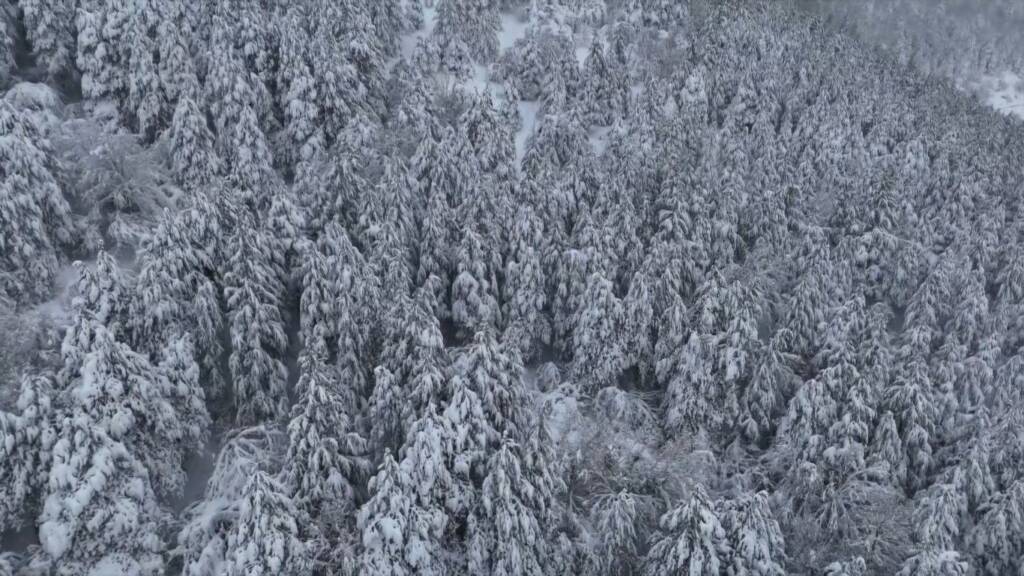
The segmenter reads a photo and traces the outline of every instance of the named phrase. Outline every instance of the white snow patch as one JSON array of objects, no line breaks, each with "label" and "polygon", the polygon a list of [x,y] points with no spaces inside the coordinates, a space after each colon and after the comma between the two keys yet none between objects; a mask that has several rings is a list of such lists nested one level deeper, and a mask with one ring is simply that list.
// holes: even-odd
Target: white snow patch
[{"label": "white snow patch", "polygon": [[983,79],[984,85],[988,87],[986,102],[991,106],[1002,113],[1015,115],[1024,119],[1024,79],[1011,72],[1005,72],[1001,75],[996,77],[987,77]]},{"label": "white snow patch", "polygon": [[528,28],[529,20],[521,15],[507,14],[501,14],[501,29],[498,36],[499,42],[499,53],[502,54],[514,45],[516,41],[524,37]]},{"label": "white snow patch", "polygon": [[517,104],[521,122],[521,126],[515,137],[516,161],[516,166],[519,167],[525,154],[526,147],[530,137],[534,133],[537,122],[537,117],[541,104],[539,101],[521,101]]},{"label": "white snow patch", "polygon": [[602,127],[598,126],[590,128],[589,136],[589,140],[596,156],[601,156],[607,147],[608,141],[608,136],[611,129],[610,125]]},{"label": "white snow patch", "polygon": [[975,78],[961,78],[956,83],[959,88],[973,94],[983,102],[1002,113],[1024,118],[1024,79],[1018,74],[1008,71],[998,74],[983,75]]},{"label": "white snow patch", "polygon": [[397,63],[401,59],[411,62],[416,49],[421,39],[429,37],[432,33],[436,22],[436,7],[432,6],[423,8],[423,24],[419,29],[406,34],[402,34],[399,40],[399,55],[387,62],[386,68],[389,72]]},{"label": "white snow patch", "polygon": [[[58,272],[54,284],[53,298],[37,305],[33,309],[34,314],[43,319],[49,320],[55,326],[65,326],[70,323],[71,303],[73,296],[73,289],[78,279],[78,273],[73,265],[66,265]],[[89,262],[85,264],[90,267],[94,266],[94,262]]]}]

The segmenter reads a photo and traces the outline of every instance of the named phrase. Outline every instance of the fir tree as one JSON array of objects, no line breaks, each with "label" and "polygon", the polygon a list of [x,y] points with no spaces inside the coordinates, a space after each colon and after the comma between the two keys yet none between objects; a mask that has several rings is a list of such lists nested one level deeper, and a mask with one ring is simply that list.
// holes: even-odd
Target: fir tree
[{"label": "fir tree", "polygon": [[282,282],[280,273],[267,260],[270,255],[267,237],[261,229],[251,230],[252,223],[243,221],[231,243],[234,249],[228,262],[228,270],[224,277],[228,324],[231,334],[232,351],[229,360],[230,369],[234,380],[234,395],[239,423],[255,423],[284,415],[287,411],[286,370],[281,358],[287,346],[287,339],[281,314]]},{"label": "fir tree", "polygon": [[687,502],[678,505],[663,515],[659,522],[660,531],[645,559],[644,574],[651,576],[674,574],[680,572],[695,575],[716,575],[726,566],[730,558],[731,550],[727,536],[703,488],[698,485]]},{"label": "fir tree", "polygon": [[547,514],[546,506],[551,495],[544,493],[545,486],[536,484],[539,478],[530,473],[522,461],[521,448],[515,443],[506,439],[488,462],[489,473],[480,490],[480,501],[469,520],[469,532],[468,567],[471,572],[504,575],[524,574],[535,575],[545,574],[544,568],[549,557],[544,521]]},{"label": "fir tree", "polygon": [[299,537],[299,528],[294,505],[285,493],[285,489],[276,479],[264,472],[256,471],[245,485],[236,523],[228,535],[226,544],[224,573],[230,575],[300,574],[306,571],[306,551]]},{"label": "fir tree", "polygon": [[56,175],[57,165],[46,139],[28,115],[18,113],[6,100],[0,103],[0,162],[5,166],[0,176],[0,260],[0,292],[18,300],[38,300],[47,295],[61,260],[61,248],[72,240],[71,210],[63,194]]}]

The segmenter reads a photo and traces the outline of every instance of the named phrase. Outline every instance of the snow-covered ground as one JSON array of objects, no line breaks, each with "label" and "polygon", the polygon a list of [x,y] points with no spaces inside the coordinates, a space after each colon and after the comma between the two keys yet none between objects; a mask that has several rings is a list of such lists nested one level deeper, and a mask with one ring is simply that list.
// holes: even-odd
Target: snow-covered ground
[{"label": "snow-covered ground", "polygon": [[1005,72],[998,76],[989,76],[982,79],[981,85],[987,103],[998,111],[1024,119],[1024,79],[1011,72]]}]

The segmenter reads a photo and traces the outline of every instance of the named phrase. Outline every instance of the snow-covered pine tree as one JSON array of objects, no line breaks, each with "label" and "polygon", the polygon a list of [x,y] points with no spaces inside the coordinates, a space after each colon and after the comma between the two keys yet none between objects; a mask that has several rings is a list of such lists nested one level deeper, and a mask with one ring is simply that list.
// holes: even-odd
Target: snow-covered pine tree
[{"label": "snow-covered pine tree", "polygon": [[498,341],[493,333],[484,331],[476,334],[473,341],[454,359],[453,378],[464,378],[467,386],[475,392],[480,399],[488,421],[500,437],[505,437],[517,441],[524,441],[528,438],[532,419],[528,406],[529,398],[523,379],[523,366],[517,352],[508,350]]},{"label": "snow-covered pine tree", "polygon": [[991,501],[984,514],[972,530],[968,537],[969,547],[978,560],[976,568],[978,573],[989,576],[1010,572],[1018,568],[1018,559],[1024,551],[1024,481],[1017,480]]},{"label": "snow-covered pine tree", "polygon": [[[420,487],[416,486],[408,476],[409,468],[399,465],[387,451],[378,472],[370,482],[371,499],[360,509],[358,523],[362,533],[362,550],[359,560],[361,572],[393,576],[403,576],[420,572],[431,575],[444,573],[444,568],[439,558],[438,539],[444,527],[444,515],[434,516],[419,514],[414,500]],[[432,481],[425,489],[429,491],[434,488]]]},{"label": "snow-covered pine tree", "polygon": [[[75,19],[76,3],[65,0],[21,0],[17,3],[21,7],[27,39],[31,45],[33,54],[44,67],[51,78],[72,71],[76,38]],[[13,63],[13,48],[11,59]]]},{"label": "snow-covered pine tree", "polygon": [[307,573],[308,565],[307,552],[299,535],[298,517],[294,504],[287,495],[285,487],[269,473],[256,470],[244,487],[236,521],[226,540],[224,574],[231,576],[268,576],[273,574],[290,575]]},{"label": "snow-covered pine tree", "polygon": [[230,330],[232,347],[229,362],[233,382],[237,421],[253,424],[287,414],[288,401],[286,388],[287,370],[282,359],[288,343],[281,310],[284,287],[281,272],[268,260],[272,256],[266,231],[256,227],[251,219],[243,219],[229,243],[232,249],[224,278],[228,325]]},{"label": "snow-covered pine tree", "polygon": [[225,437],[206,487],[204,497],[191,505],[182,512],[183,525],[177,537],[178,545],[172,554],[179,558],[184,576],[212,576],[225,573],[228,559],[226,555],[228,538],[239,516],[242,500],[249,482],[258,471],[266,472],[277,467],[283,442],[280,431],[263,426],[231,430]]},{"label": "snow-covered pine tree", "polygon": [[212,184],[215,178],[221,174],[222,163],[215,149],[214,138],[207,124],[206,115],[199,108],[191,92],[182,91],[171,121],[170,135],[172,146],[172,170],[177,183],[186,190],[191,191],[204,188]]},{"label": "snow-covered pine tree", "polygon": [[55,436],[52,417],[53,407],[53,383],[50,377],[42,375],[23,378],[16,405],[17,413],[0,412],[0,453],[5,463],[0,472],[0,531],[13,531],[23,527],[38,511],[41,491],[45,486],[50,455]]},{"label": "snow-covered pine tree", "polygon": [[534,211],[528,206],[519,206],[510,229],[509,247],[504,266],[503,274],[505,282],[502,294],[502,316],[505,323],[504,341],[517,347],[524,358],[529,358],[540,344],[549,342],[549,328],[544,311],[546,306],[545,279],[541,256],[543,236],[542,226]]},{"label": "snow-covered pine tree", "polygon": [[452,283],[451,292],[451,311],[452,319],[462,334],[470,334],[483,330],[495,330],[501,323],[501,312],[499,302],[498,272],[500,274],[500,253],[495,249],[498,239],[491,235],[485,236],[468,226],[463,232],[455,256],[457,275]]},{"label": "snow-covered pine tree", "polygon": [[968,562],[963,560],[958,552],[950,550],[926,550],[909,558],[903,563],[897,576],[964,576],[969,573],[970,566]]},{"label": "snow-covered pine tree", "polygon": [[761,492],[751,495],[744,495],[735,501],[729,501],[723,514],[723,523],[733,550],[728,573],[737,576],[780,576],[785,574],[785,544],[781,528],[774,518],[770,507],[767,493]]},{"label": "snow-covered pine tree", "polygon": [[667,576],[680,573],[696,576],[716,576],[728,566],[732,551],[726,533],[704,488],[698,485],[690,496],[688,500],[677,505],[662,516],[659,522],[659,533],[645,559],[643,573],[647,576]]},{"label": "snow-covered pine tree", "polygon": [[648,510],[643,495],[634,494],[624,490],[612,494],[602,495],[595,500],[591,508],[591,514],[594,519],[595,530],[599,543],[595,548],[599,573],[611,576],[626,576],[633,573],[640,566],[645,539],[644,526]]},{"label": "snow-covered pine tree", "polygon": [[[149,472],[124,444],[111,437],[107,430],[93,422],[92,417],[75,408],[63,419],[56,432],[57,438],[52,450],[52,463],[47,481],[46,496],[39,519],[40,557],[37,561],[53,568],[56,574],[65,575],[106,572],[146,575],[163,574],[164,564],[159,526],[166,520],[165,512],[161,510],[151,486]],[[121,415],[122,421],[131,415]]]},{"label": "snow-covered pine tree", "polygon": [[468,56],[482,63],[490,62],[497,56],[499,19],[496,7],[491,0],[438,0],[436,22],[433,32],[433,37],[438,46],[443,58],[447,58],[450,53],[465,50]]},{"label": "snow-covered pine tree", "polygon": [[131,24],[131,6],[122,0],[107,3],[94,0],[78,2],[75,23],[77,29],[76,42],[77,49],[75,63],[82,76],[81,81],[83,95],[97,103],[108,101],[114,105],[120,105],[128,92],[127,64]]},{"label": "snow-covered pine tree", "polygon": [[595,390],[614,384],[626,366],[625,350],[622,345],[625,339],[622,328],[623,310],[621,300],[615,295],[611,281],[595,273],[588,278],[582,304],[578,311],[572,338],[573,346],[573,358],[572,377],[586,390]]},{"label": "snow-covered pine tree", "polygon": [[357,505],[356,493],[367,470],[367,463],[364,458],[367,448],[365,440],[359,436],[356,426],[356,395],[347,382],[340,382],[326,364],[325,350],[315,341],[304,353],[300,361],[302,372],[297,386],[299,398],[292,410],[292,416],[288,426],[289,443],[283,471],[285,486],[296,507],[314,523],[316,535],[325,537],[320,544],[326,548],[309,550],[316,559],[329,557],[331,544],[346,530],[355,527],[349,523]]},{"label": "snow-covered pine tree", "polygon": [[623,71],[607,58],[604,46],[595,34],[583,66],[580,90],[587,117],[592,123],[603,126],[611,125],[617,117],[623,114],[628,104],[629,95],[626,80],[623,76]]},{"label": "snow-covered pine tree", "polygon": [[545,521],[550,513],[546,508],[552,496],[544,491],[551,488],[538,482],[544,479],[525,466],[523,450],[517,443],[506,437],[488,462],[488,474],[480,490],[479,502],[470,516],[467,530],[468,542],[468,570],[473,573],[485,573],[503,576],[522,575],[536,576],[543,575],[551,554],[546,536],[548,528]]},{"label": "snow-covered pine tree", "polygon": [[47,140],[29,115],[20,113],[5,100],[0,100],[0,163],[5,167],[0,174],[0,276],[0,293],[19,301],[41,300],[48,294],[61,260],[61,248],[71,242],[73,229],[70,206],[65,198],[56,174],[58,166]]}]

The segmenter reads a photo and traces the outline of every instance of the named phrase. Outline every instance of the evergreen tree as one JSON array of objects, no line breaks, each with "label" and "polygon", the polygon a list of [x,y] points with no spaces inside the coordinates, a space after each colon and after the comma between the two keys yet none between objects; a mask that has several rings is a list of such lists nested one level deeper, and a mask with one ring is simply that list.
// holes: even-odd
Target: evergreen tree
[{"label": "evergreen tree", "polygon": [[267,260],[270,255],[266,233],[259,229],[252,229],[252,223],[245,220],[229,243],[233,248],[224,278],[227,315],[232,347],[229,364],[233,379],[234,395],[238,421],[244,423],[257,423],[265,419],[273,419],[286,414],[288,401],[286,388],[287,370],[281,359],[287,346],[287,337],[281,315],[281,300],[283,291],[281,273]]},{"label": "evergreen tree", "polygon": [[0,162],[5,167],[0,174],[0,286],[0,294],[19,300],[40,300],[48,294],[61,258],[61,248],[72,240],[71,210],[63,194],[56,175],[57,165],[47,141],[40,130],[28,115],[21,114],[5,100],[0,102]]},{"label": "evergreen tree", "polygon": [[725,513],[723,521],[733,552],[729,573],[738,576],[744,575],[755,576],[775,576],[785,574],[784,566],[785,558],[784,539],[778,523],[773,518],[766,493],[760,492],[751,496],[744,496],[736,502],[731,502]]},{"label": "evergreen tree", "polygon": [[75,40],[75,3],[64,0],[22,0],[17,3],[21,7],[27,38],[37,59],[43,64],[48,74],[53,77],[70,71],[73,65]]},{"label": "evergreen tree", "polygon": [[[348,384],[334,380],[325,360],[322,348],[315,347],[305,352],[301,360],[303,372],[298,383],[299,399],[293,408],[288,428],[289,444],[285,459],[284,481],[287,492],[297,509],[312,520],[316,529],[325,540],[322,545],[328,548],[348,526],[357,504],[357,490],[367,467],[364,457],[367,447],[357,432],[355,418],[355,391],[347,388]],[[318,558],[329,557],[330,550],[309,550]]]},{"label": "evergreen tree", "polygon": [[523,382],[523,367],[518,355],[505,349],[490,332],[479,332],[455,360],[453,367],[453,378],[464,379],[465,383],[480,399],[487,420],[500,437],[507,437],[513,440],[526,438],[531,425],[531,416],[529,412],[527,391]]},{"label": "evergreen tree", "polygon": [[199,189],[212,184],[216,176],[221,173],[221,161],[215,150],[213,137],[207,124],[206,117],[188,92],[184,92],[177,104],[171,123],[171,139],[173,152],[172,161],[172,169],[178,183],[187,190]]},{"label": "evergreen tree", "polygon": [[0,497],[3,503],[0,507],[0,529],[5,531],[16,530],[26,523],[38,506],[40,494],[45,485],[46,471],[55,434],[51,417],[53,410],[52,397],[53,393],[51,380],[43,375],[35,378],[24,378],[16,406],[18,413],[0,412],[0,438],[5,465],[0,471]]},{"label": "evergreen tree", "polygon": [[645,562],[644,575],[655,576],[683,573],[694,575],[717,575],[728,564],[731,552],[727,536],[703,487],[697,486],[687,502],[678,505],[663,515],[659,522],[660,533],[648,553]]},{"label": "evergreen tree", "polygon": [[595,550],[601,573],[613,576],[624,576],[632,573],[642,559],[641,551],[644,540],[643,527],[645,508],[642,496],[622,491],[615,494],[605,495],[595,500],[592,511],[595,521],[595,527],[599,542]]},{"label": "evergreen tree", "polygon": [[233,528],[228,535],[226,544],[224,573],[230,575],[300,574],[306,571],[306,551],[299,537],[299,529],[296,511],[292,502],[285,493],[285,488],[275,479],[263,471],[256,471],[245,485],[237,519]]},{"label": "evergreen tree", "polygon": [[517,574],[536,575],[544,574],[549,557],[544,521],[548,513],[545,507],[549,502],[551,495],[545,493],[546,486],[537,482],[543,478],[530,474],[529,468],[523,463],[522,449],[513,441],[506,439],[488,462],[488,474],[482,485],[479,503],[469,519],[468,567],[471,572],[508,576]]},{"label": "evergreen tree", "polygon": [[614,293],[611,282],[594,273],[588,280],[587,290],[583,297],[584,302],[578,313],[573,336],[573,376],[587,389],[593,390],[614,384],[617,378],[626,366],[625,353],[622,347],[623,337],[621,328],[623,312],[621,303]]}]

